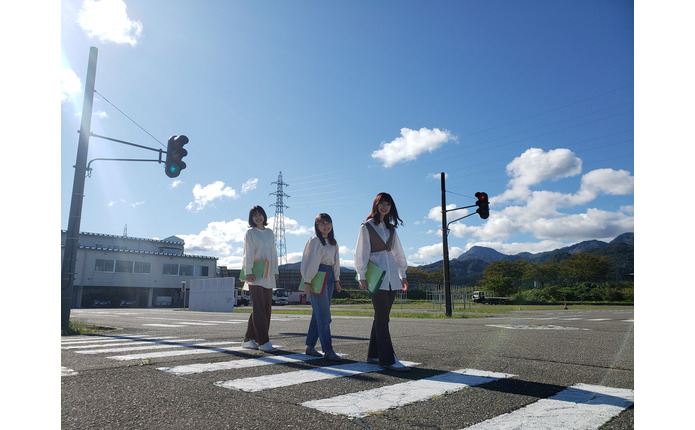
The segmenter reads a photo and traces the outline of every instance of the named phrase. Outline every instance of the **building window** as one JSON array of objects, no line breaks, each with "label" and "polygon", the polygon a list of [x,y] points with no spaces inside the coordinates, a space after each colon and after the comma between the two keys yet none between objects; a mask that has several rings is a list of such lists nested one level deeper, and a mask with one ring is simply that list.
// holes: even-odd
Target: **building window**
[{"label": "building window", "polygon": [[114,260],[106,259],[96,259],[95,266],[95,271],[104,272],[114,272]]},{"label": "building window", "polygon": [[184,276],[193,276],[194,265],[180,265],[179,274],[179,275]]},{"label": "building window", "polygon": [[207,277],[208,275],[209,267],[207,266],[195,266],[195,272],[194,276],[200,276]]},{"label": "building window", "polygon": [[163,275],[178,275],[178,264],[164,264],[163,267]]},{"label": "building window", "polygon": [[134,273],[149,274],[151,270],[151,263],[149,262],[136,262],[138,261],[134,262]]},{"label": "building window", "polygon": [[115,272],[130,273],[134,272],[133,271],[133,261],[130,261],[116,260],[115,268]]}]

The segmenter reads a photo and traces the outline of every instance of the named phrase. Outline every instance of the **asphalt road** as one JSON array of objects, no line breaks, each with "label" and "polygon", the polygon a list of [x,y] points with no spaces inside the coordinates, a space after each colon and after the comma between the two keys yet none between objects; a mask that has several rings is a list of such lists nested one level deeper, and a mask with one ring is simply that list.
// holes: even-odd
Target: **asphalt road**
[{"label": "asphalt road", "polygon": [[[498,428],[515,423],[523,428],[571,428],[568,420],[578,420],[586,428],[634,429],[634,409],[631,398],[634,387],[634,327],[632,307],[616,310],[598,308],[589,310],[559,309],[536,311],[516,311],[504,316],[457,319],[426,319],[392,318],[390,326],[394,346],[399,360],[417,363],[406,374],[364,364],[372,317],[334,317],[332,327],[334,348],[344,359],[339,363],[302,357],[309,316],[273,315],[269,337],[280,350],[273,354],[239,349],[249,314],[194,312],[170,309],[73,309],[71,318],[116,329],[99,335],[62,337],[61,427],[67,429],[420,429]],[[600,424],[584,422],[590,418]]]}]

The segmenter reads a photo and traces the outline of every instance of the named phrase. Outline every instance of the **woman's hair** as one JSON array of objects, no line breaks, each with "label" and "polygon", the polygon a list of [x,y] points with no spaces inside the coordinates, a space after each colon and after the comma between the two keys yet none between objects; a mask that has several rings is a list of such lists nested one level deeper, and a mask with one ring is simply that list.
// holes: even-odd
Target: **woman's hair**
[{"label": "woman's hair", "polygon": [[262,207],[257,205],[258,206],[254,206],[250,209],[248,223],[250,228],[251,227],[256,227],[256,225],[253,219],[254,214],[258,213],[259,214],[263,216],[264,222],[263,220],[263,224],[265,227],[268,223],[267,222],[267,217],[266,213]]},{"label": "woman's hair", "polygon": [[[324,246],[326,245],[326,241],[323,237],[319,229],[319,225],[321,221],[329,221],[332,225],[332,220],[330,216],[326,213],[320,213],[315,219],[315,231],[316,235]],[[334,229],[332,228],[328,235],[328,243],[334,246],[338,244],[334,237]]]},{"label": "woman's hair", "polygon": [[[399,217],[397,209],[394,201],[390,194],[382,192],[375,197],[372,207],[371,213],[368,216],[366,220],[373,219],[377,225],[382,221],[384,221],[386,226],[390,229],[397,228],[399,221],[402,226],[404,222]],[[378,210],[378,205],[382,200],[391,204],[391,209],[384,219],[380,219],[381,216]]]}]

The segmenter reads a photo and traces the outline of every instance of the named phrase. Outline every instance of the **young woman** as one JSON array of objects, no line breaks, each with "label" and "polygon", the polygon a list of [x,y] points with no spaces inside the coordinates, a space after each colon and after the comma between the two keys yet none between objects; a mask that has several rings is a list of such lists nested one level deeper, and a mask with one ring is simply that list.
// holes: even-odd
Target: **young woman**
[{"label": "young woman", "polygon": [[402,221],[399,217],[393,198],[387,193],[379,193],[374,199],[371,211],[366,222],[360,226],[354,260],[360,288],[364,290],[368,287],[365,277],[369,261],[386,272],[379,290],[375,293],[370,293],[375,313],[370,338],[367,361],[395,371],[409,371],[408,367],[404,366],[396,357],[393,348],[389,330],[389,316],[391,308],[398,290],[407,290],[407,282],[406,277],[407,261],[396,231],[399,221],[402,226]]},{"label": "young woman", "polygon": [[310,282],[305,282],[304,287],[305,293],[311,296],[312,315],[306,339],[306,354],[318,357],[322,356],[315,348],[316,342],[320,339],[324,357],[331,361],[341,361],[341,358],[333,351],[330,327],[331,320],[330,307],[334,289],[338,294],[341,290],[340,281],[340,265],[338,247],[334,234],[331,217],[325,213],[321,213],[315,219],[315,236],[308,240],[304,249],[300,271],[304,280],[310,281],[320,272],[326,272],[326,284],[323,293],[319,295],[313,294]]},{"label": "young woman", "polygon": [[[243,289],[248,289],[252,305],[252,312],[249,317],[247,330],[241,347],[248,349],[259,349],[266,352],[276,351],[269,339],[269,329],[272,306],[272,292],[279,275],[277,252],[275,245],[273,232],[267,227],[267,216],[262,206],[253,206],[249,213],[249,227],[245,236],[243,259],[242,263],[246,274],[246,282]],[[268,261],[267,276],[263,273],[263,277],[257,277],[253,275],[253,268],[255,261]]]}]

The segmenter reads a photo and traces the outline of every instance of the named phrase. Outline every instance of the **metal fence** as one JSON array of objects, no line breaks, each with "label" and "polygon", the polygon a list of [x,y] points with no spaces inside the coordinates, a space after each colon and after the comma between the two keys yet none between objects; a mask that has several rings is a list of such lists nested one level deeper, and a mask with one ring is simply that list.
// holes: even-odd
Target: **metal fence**
[{"label": "metal fence", "polygon": [[[471,298],[474,287],[457,285],[451,285],[450,287],[451,301],[452,307],[471,308],[472,299]],[[431,302],[433,309],[438,306],[441,311],[446,304],[446,298],[444,286],[440,284],[428,285],[420,286],[420,289],[425,289],[426,293],[427,301]]]}]

